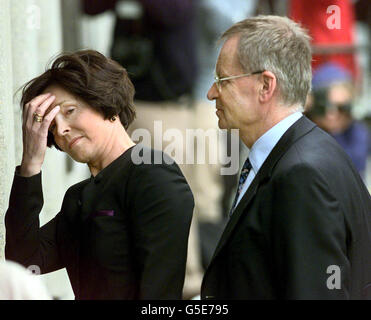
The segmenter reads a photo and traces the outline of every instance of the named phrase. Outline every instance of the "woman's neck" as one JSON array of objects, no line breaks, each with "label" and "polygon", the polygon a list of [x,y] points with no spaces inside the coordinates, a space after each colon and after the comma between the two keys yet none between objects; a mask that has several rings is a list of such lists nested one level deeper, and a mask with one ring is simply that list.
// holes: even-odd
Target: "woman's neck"
[{"label": "woman's neck", "polygon": [[96,161],[88,163],[89,170],[94,177],[102,170],[119,157],[128,149],[135,145],[135,144],[131,139],[122,125],[118,124],[112,132],[107,144],[103,151],[101,156]]}]

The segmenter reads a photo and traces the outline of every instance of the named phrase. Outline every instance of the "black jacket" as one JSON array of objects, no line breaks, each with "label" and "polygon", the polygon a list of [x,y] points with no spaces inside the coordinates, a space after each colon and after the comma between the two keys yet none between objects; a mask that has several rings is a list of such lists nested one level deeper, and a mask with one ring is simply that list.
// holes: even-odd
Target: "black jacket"
[{"label": "black jacket", "polygon": [[[124,153],[98,174],[69,188],[65,195],[60,212],[49,222],[39,229],[39,214],[43,205],[43,198],[40,174],[27,178],[15,175],[11,193],[9,207],[5,216],[6,232],[6,244],[5,251],[6,259],[13,260],[26,266],[37,265],[43,274],[66,267],[76,299],[181,299],[185,273],[188,237],[194,203],[191,191],[177,164],[146,164],[134,165],[131,155],[139,148],[139,144]],[[153,162],[155,154],[168,159],[162,152],[145,149],[145,154],[150,154]]]},{"label": "black jacket", "polygon": [[[211,262],[204,276],[201,295],[203,299],[371,299],[371,202],[369,193],[349,158],[335,140],[303,116],[285,133],[269,155],[235,210],[218,244]],[[336,283],[335,274],[339,275],[340,289],[332,288]],[[335,272],[332,266],[338,266],[340,273]]]}]

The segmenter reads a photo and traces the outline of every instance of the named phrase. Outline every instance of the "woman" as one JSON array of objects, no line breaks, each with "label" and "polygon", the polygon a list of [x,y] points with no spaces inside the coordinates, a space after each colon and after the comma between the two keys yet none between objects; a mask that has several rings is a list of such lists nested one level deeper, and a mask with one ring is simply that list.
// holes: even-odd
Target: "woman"
[{"label": "woman", "polygon": [[[191,191],[178,166],[170,161],[165,154],[161,154],[164,160],[161,164],[140,164],[132,159],[134,154],[151,155],[151,160],[159,152],[135,145],[126,132],[135,115],[133,104],[134,88],[124,68],[95,51],[87,50],[60,56],[45,73],[26,84],[23,90],[21,104],[23,108],[23,152],[22,163],[16,170],[10,197],[10,204],[5,217],[6,231],[6,241],[5,254],[7,259],[16,261],[25,266],[36,265],[43,274],[66,267],[76,299],[180,299],[184,280],[188,235],[194,203]],[[69,188],[65,195],[60,212],[48,223],[39,229],[39,214],[43,205],[41,173],[46,147],[52,145],[71,156],[76,161],[86,163],[90,169],[91,177]]]}]

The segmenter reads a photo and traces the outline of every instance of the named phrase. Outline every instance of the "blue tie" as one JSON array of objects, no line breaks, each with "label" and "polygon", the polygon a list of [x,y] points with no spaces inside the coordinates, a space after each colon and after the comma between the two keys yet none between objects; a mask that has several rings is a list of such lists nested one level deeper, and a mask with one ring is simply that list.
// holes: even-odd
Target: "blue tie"
[{"label": "blue tie", "polygon": [[232,207],[229,215],[231,216],[235,208],[237,201],[242,190],[244,184],[247,178],[252,167],[249,158],[247,158],[242,168],[237,191]]}]

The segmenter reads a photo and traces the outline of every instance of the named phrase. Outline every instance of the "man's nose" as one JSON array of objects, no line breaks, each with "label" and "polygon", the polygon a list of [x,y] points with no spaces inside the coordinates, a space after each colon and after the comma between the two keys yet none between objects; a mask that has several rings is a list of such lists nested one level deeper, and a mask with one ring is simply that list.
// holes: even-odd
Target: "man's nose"
[{"label": "man's nose", "polygon": [[207,94],[207,98],[210,100],[214,100],[218,97],[218,93],[219,93],[215,83],[215,81],[210,88]]}]

